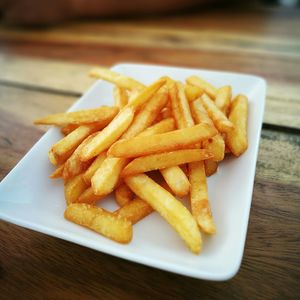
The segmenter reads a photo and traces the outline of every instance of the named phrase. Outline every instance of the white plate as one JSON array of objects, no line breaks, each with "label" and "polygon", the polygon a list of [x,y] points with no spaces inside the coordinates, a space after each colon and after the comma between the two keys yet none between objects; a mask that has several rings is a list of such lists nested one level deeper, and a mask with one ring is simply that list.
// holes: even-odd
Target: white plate
[{"label": "white plate", "polygon": [[[218,173],[208,179],[209,195],[213,213],[217,228],[217,234],[212,237],[204,237],[203,252],[199,255],[192,254],[174,231],[158,214],[154,213],[134,226],[134,234],[132,242],[127,245],[121,245],[103,237],[89,230],[67,221],[63,217],[65,205],[62,180],[51,180],[47,177],[54,170],[47,158],[48,148],[61,137],[58,129],[52,128],[42,137],[0,184],[0,216],[3,220],[85,246],[106,253],[150,266],[192,277],[213,280],[226,280],[232,277],[237,273],[242,259],[251,203],[257,156],[264,109],[266,86],[264,79],[255,76],[233,73],[169,67],[132,64],[119,64],[112,69],[133,77],[148,85],[161,76],[168,75],[177,80],[182,80],[191,75],[199,75],[218,87],[230,84],[233,88],[233,94],[244,93],[249,97],[249,148],[239,159],[227,159],[220,167]],[[102,81],[98,81],[72,106],[71,110],[95,107],[101,105],[112,105],[112,85]],[[110,210],[116,207],[111,196],[100,205]]]}]

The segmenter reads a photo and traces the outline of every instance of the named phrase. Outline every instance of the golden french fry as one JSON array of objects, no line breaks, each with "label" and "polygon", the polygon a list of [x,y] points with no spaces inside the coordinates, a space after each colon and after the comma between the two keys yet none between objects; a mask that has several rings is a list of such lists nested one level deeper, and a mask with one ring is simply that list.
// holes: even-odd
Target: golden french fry
[{"label": "golden french fry", "polygon": [[142,110],[141,110],[136,114],[132,123],[125,133],[123,134],[121,138],[129,138],[135,136],[143,131],[152,124],[154,120],[155,120],[162,109],[166,104],[168,100],[168,92],[166,88],[162,87],[152,98],[150,98],[148,102],[144,105]]},{"label": "golden french fry", "polygon": [[55,169],[49,177],[52,179],[61,178],[63,175],[64,164],[61,165]]},{"label": "golden french fry", "polygon": [[133,200],[133,193],[125,183],[123,183],[116,187],[115,192],[115,198],[117,203],[122,207],[128,203]]},{"label": "golden french fry", "polygon": [[178,88],[175,82],[171,82],[168,86],[169,90],[169,95],[171,106],[172,113],[175,120],[177,130],[178,129],[185,128],[185,122],[183,118],[179,102],[178,92]]},{"label": "golden french fry", "polygon": [[92,184],[91,183],[91,179],[93,175],[94,175],[98,168],[100,168],[101,164],[102,164],[106,157],[106,152],[103,152],[99,154],[86,171],[84,172],[83,177],[83,178],[88,185]]},{"label": "golden french fry", "polygon": [[191,102],[195,100],[201,96],[204,92],[200,87],[191,85],[190,84],[186,84],[185,87],[185,94],[188,101]]},{"label": "golden french fry", "polygon": [[110,157],[107,157],[102,163],[98,170],[96,171],[91,180],[92,189],[96,195],[100,195],[102,196],[107,195],[113,191],[117,184],[119,180],[121,171],[129,161],[126,159]]},{"label": "golden french fry", "polygon": [[132,223],[133,224],[135,224],[142,219],[150,214],[153,210],[151,206],[146,202],[138,198],[135,198],[121,207],[121,208],[114,212],[114,214],[115,214],[122,218],[126,219]]},{"label": "golden french fry", "polygon": [[134,112],[132,108],[126,107],[120,111],[118,115],[114,118],[112,122],[94,137],[82,150],[80,154],[81,161],[86,161],[98,155],[102,152],[108,148],[123,134],[132,122],[134,116]]},{"label": "golden french fry", "polygon": [[205,160],[204,164],[205,168],[205,172],[207,177],[211,176],[212,175],[217,171],[218,167],[218,162],[215,161],[211,159],[207,159],[209,160]]},{"label": "golden french fry", "polygon": [[185,94],[184,85],[180,82],[178,82],[176,83],[178,95],[178,102],[180,109],[181,114],[184,121],[181,128],[180,126],[179,129],[190,127],[194,126],[194,123],[191,113],[188,100],[187,99]]},{"label": "golden french fry", "polygon": [[217,133],[216,129],[206,124],[199,124],[192,127],[182,129],[160,134],[157,134],[145,137],[143,136],[139,136],[132,138],[118,141],[112,145],[108,152],[108,155],[119,157],[135,157],[164,152],[186,148],[187,147],[200,142],[213,136]]},{"label": "golden french fry", "polygon": [[128,101],[128,97],[127,90],[123,88],[116,86],[115,85],[113,92],[114,99],[116,107],[120,108],[120,109],[127,105]]},{"label": "golden french fry", "polygon": [[139,136],[148,136],[163,133],[171,131],[175,129],[175,122],[173,118],[167,118],[149,127],[138,135]]},{"label": "golden french fry", "polygon": [[198,100],[193,101],[190,106],[192,115],[194,120],[196,124],[205,123],[213,127],[215,127],[213,122],[209,116],[206,110],[202,104],[200,99],[196,99]]},{"label": "golden french fry", "polygon": [[162,153],[145,156],[137,158],[132,161],[123,169],[122,173],[122,177],[129,176],[154,170],[162,169],[186,163],[204,160],[207,159],[212,158],[212,156],[207,150],[201,149],[187,149],[183,150],[179,150],[171,152]]},{"label": "golden french fry", "polygon": [[40,119],[34,121],[35,124],[54,125],[61,126],[65,126],[69,124],[82,125],[98,122],[99,128],[104,127],[116,116],[119,110],[117,107],[102,106],[94,109],[89,109],[71,112],[61,113],[50,115]]},{"label": "golden french fry", "polygon": [[89,187],[85,189],[75,202],[80,203],[84,203],[93,204],[98,201],[103,199],[106,196],[100,196],[95,194],[93,191],[92,187]]},{"label": "golden french fry", "polygon": [[190,188],[190,184],[188,179],[186,175],[182,169],[178,166],[172,166],[174,167],[169,167],[164,169],[160,169],[160,172],[163,177],[171,190],[174,194],[180,197],[184,197],[184,196],[188,195]]},{"label": "golden french fry", "polygon": [[83,172],[89,167],[92,162],[90,159],[90,161],[82,162],[79,157],[79,155],[83,147],[94,137],[96,133],[89,135],[80,145],[79,145],[68,159],[64,164],[63,175],[64,180],[68,180],[73,177]]},{"label": "golden french fry", "polygon": [[91,134],[99,130],[100,130],[101,126],[99,127],[98,123],[93,123],[95,124],[88,125],[84,125],[80,126],[55,144],[53,145],[48,154],[50,162],[55,165],[63,163],[69,158],[74,151],[85,138]]},{"label": "golden french fry", "polygon": [[197,222],[197,223],[202,231],[208,234],[215,234],[216,230],[215,224],[212,217],[210,206],[208,198],[208,194],[206,178],[205,170],[203,161],[198,162],[194,162],[189,164],[189,178],[191,186],[190,191],[190,195],[191,207],[192,213]]},{"label": "golden french fry", "polygon": [[186,79],[186,82],[191,85],[196,86],[200,88],[213,99],[215,99],[217,93],[217,89],[214,86],[203,79],[197,76],[191,76]]},{"label": "golden french fry", "polygon": [[226,138],[226,144],[232,153],[236,156],[238,156],[245,152],[248,146],[247,135],[248,110],[248,100],[246,96],[242,95],[237,95],[231,104],[229,115],[229,119],[234,125],[234,130],[227,133]]},{"label": "golden french fry", "polygon": [[179,235],[186,243],[193,253],[199,253],[201,249],[202,241],[200,232],[194,219],[186,207],[173,196],[147,176],[143,174],[124,178],[126,183],[137,196],[146,202],[155,210],[176,230]]},{"label": "golden french fry", "polygon": [[227,85],[229,86],[224,86],[218,89],[217,92],[215,100],[216,107],[217,106],[227,117],[229,109],[231,101],[232,93],[232,91],[231,86]]},{"label": "golden french fry", "polygon": [[222,111],[218,109],[218,108],[212,100],[205,94],[204,93],[201,97],[201,102],[205,108],[209,116],[212,120],[215,126],[218,130],[219,132],[223,133],[227,133],[231,131],[234,127],[233,123],[229,120],[227,118]]},{"label": "golden french fry", "polygon": [[84,180],[83,179],[81,174],[79,174],[71,179],[65,183],[65,188],[64,192],[66,201],[68,205],[72,203],[77,202],[79,197],[87,188],[87,186]]},{"label": "golden french fry", "polygon": [[69,124],[61,128],[61,133],[66,136],[67,135],[77,128],[79,127],[79,125],[73,124]]},{"label": "golden french fry", "polygon": [[120,74],[111,70],[104,68],[97,67],[97,68],[92,69],[89,74],[92,77],[102,79],[106,81],[110,82],[122,88],[130,90],[134,90],[136,89],[140,90],[144,88],[144,85],[141,83],[132,78]]},{"label": "golden french fry", "polygon": [[101,208],[87,204],[82,203],[70,204],[65,211],[64,215],[66,219],[75,223],[86,227],[94,231],[99,233],[104,236],[120,243],[128,243],[132,238],[132,226],[131,222],[105,210]]}]

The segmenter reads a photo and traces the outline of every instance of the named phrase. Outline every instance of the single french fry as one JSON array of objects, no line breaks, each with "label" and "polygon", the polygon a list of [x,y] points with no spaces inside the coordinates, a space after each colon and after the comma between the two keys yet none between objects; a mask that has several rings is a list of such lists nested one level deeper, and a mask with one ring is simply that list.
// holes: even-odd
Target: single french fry
[{"label": "single french fry", "polygon": [[105,210],[101,208],[87,204],[82,203],[70,204],[65,211],[64,215],[66,219],[75,223],[86,227],[104,236],[120,243],[128,243],[132,238],[132,226],[131,222]]},{"label": "single french fry", "polygon": [[201,96],[204,92],[200,87],[191,85],[190,84],[186,84],[184,90],[185,88],[185,94],[188,101],[191,102],[195,100]]},{"label": "single french fry", "polygon": [[114,118],[112,122],[94,137],[82,150],[80,154],[81,161],[86,161],[98,155],[105,150],[111,146],[125,131],[130,125],[132,121],[134,116],[134,112],[132,108],[126,107],[120,111],[118,115]]},{"label": "single french fry", "polygon": [[246,96],[242,95],[237,95],[231,104],[229,115],[229,119],[234,125],[234,130],[227,133],[226,138],[226,144],[232,153],[236,156],[238,156],[245,152],[248,146],[247,135],[248,110],[248,100]]},{"label": "single french fry", "polygon": [[63,175],[64,164],[61,165],[55,169],[49,177],[52,179],[61,178]]},{"label": "single french fry", "polygon": [[77,202],[79,197],[87,188],[87,186],[84,180],[83,179],[81,174],[80,174],[69,180],[70,181],[65,182],[64,191],[65,197],[67,204],[68,205],[72,203]]},{"label": "single french fry", "polygon": [[113,92],[114,99],[116,107],[120,108],[120,109],[127,105],[128,101],[128,97],[127,90],[118,86],[115,86]]},{"label": "single french fry", "polygon": [[69,124],[61,128],[61,133],[65,136],[72,132],[74,130],[79,127],[79,125],[73,124]]},{"label": "single french fry", "polygon": [[186,97],[185,93],[184,86],[181,82],[178,82],[176,83],[178,95],[178,102],[180,109],[181,114],[184,121],[183,122],[182,127],[179,127],[179,129],[190,127],[194,126],[194,122],[192,117],[191,114],[189,103]]},{"label": "single french fry", "polygon": [[119,181],[121,171],[129,161],[126,159],[110,157],[107,157],[102,163],[98,170],[96,171],[91,180],[92,189],[96,195],[102,196],[107,195],[113,191]]},{"label": "single french fry", "polygon": [[81,194],[76,201],[73,202],[80,203],[84,203],[93,204],[98,201],[103,199],[106,196],[100,196],[95,194],[93,191],[92,187],[87,187]]},{"label": "single french fry", "polygon": [[184,150],[179,150],[170,152],[155,154],[150,155],[137,158],[132,161],[123,169],[122,174],[123,177],[129,176],[150,171],[162,169],[175,166],[186,163],[204,160],[214,157],[206,150],[202,149],[186,149]]},{"label": "single french fry", "polygon": [[191,186],[190,191],[190,197],[192,214],[196,220],[198,225],[202,231],[208,234],[215,234],[216,230],[215,224],[213,220],[209,202],[208,197],[208,192],[206,178],[205,169],[203,161],[198,162],[194,162],[189,164],[189,178]]},{"label": "single french fry", "polygon": [[117,203],[122,207],[128,203],[133,200],[134,193],[133,195],[133,193],[125,183],[123,183],[116,187],[115,192],[115,198]]},{"label": "single french fry", "polygon": [[99,127],[105,127],[117,114],[119,110],[117,107],[102,106],[94,109],[89,109],[71,112],[61,113],[50,115],[40,119],[34,121],[34,124],[54,125],[61,126],[65,126],[69,124],[82,125],[93,123],[98,123]]},{"label": "single french fry", "polygon": [[200,88],[213,99],[215,99],[217,93],[217,89],[214,86],[203,79],[197,76],[191,76],[186,79],[186,82],[191,85],[196,86]]},{"label": "single french fry", "polygon": [[162,109],[166,104],[168,100],[168,93],[167,88],[163,87],[151,98],[150,98],[148,102],[144,105],[142,110],[141,110],[136,114],[132,123],[125,133],[123,134],[121,138],[129,138],[135,136],[143,131],[151,125],[157,117]]},{"label": "single french fry", "polygon": [[178,92],[178,88],[175,82],[171,82],[173,83],[169,83],[168,87],[169,89],[169,95],[171,106],[172,113],[175,120],[177,130],[178,129],[185,128],[185,122],[183,118],[179,101]]},{"label": "single french fry", "polygon": [[126,183],[137,196],[146,202],[155,210],[176,230],[179,235],[186,243],[192,252],[196,253],[200,252],[202,243],[201,234],[194,219],[186,207],[173,196],[150,178],[143,174],[124,178]]},{"label": "single french fry", "polygon": [[229,111],[230,103],[231,103],[232,91],[231,86],[227,85],[229,86],[224,86],[218,89],[217,92],[216,96],[215,101],[216,106],[227,116]]},{"label": "single french fry", "polygon": [[164,152],[186,148],[187,147],[200,142],[213,136],[217,133],[216,129],[206,124],[199,124],[189,128],[182,129],[160,134],[157,134],[145,137],[146,136],[139,136],[132,138],[118,141],[111,146],[107,154],[116,157],[135,157]]},{"label": "single french fry", "polygon": [[138,135],[139,136],[149,136],[151,135],[163,133],[171,131],[175,129],[175,122],[173,118],[167,118],[149,127]]},{"label": "single french fry", "polygon": [[163,177],[171,190],[176,196],[183,197],[187,195],[188,195],[190,188],[190,184],[188,179],[186,175],[182,169],[178,166],[172,166],[174,167],[169,167],[164,169],[160,169],[160,172]]},{"label": "single french fry", "polygon": [[217,128],[219,132],[223,133],[227,133],[231,131],[234,127],[233,123],[229,120],[228,119],[224,114],[206,94],[201,95],[201,102],[205,108],[210,118],[212,119],[215,126]]},{"label": "single french fry", "polygon": [[94,175],[98,168],[100,168],[101,165],[106,157],[106,152],[103,152],[99,154],[86,171],[85,172],[84,171],[83,178],[88,185],[92,184],[91,183],[91,179],[93,175]]},{"label": "single french fry", "polygon": [[211,159],[207,159],[209,160],[205,160],[204,163],[206,176],[208,177],[212,175],[217,171],[218,167],[218,162],[215,161]]},{"label": "single french fry", "polygon": [[205,123],[213,127],[215,127],[213,122],[209,116],[206,110],[202,104],[200,99],[196,99],[198,100],[193,101],[190,106],[191,110],[192,116],[196,124]]},{"label": "single french fry", "polygon": [[92,77],[102,79],[106,81],[110,82],[122,88],[130,90],[134,90],[136,89],[140,90],[144,88],[144,85],[141,83],[132,78],[120,74],[111,70],[104,68],[97,67],[97,68],[92,69],[89,74]]},{"label": "single french fry", "polygon": [[113,213],[115,214],[122,218],[126,219],[132,223],[132,224],[136,224],[139,221],[147,216],[151,213],[153,212],[153,210],[151,206],[146,202],[138,198],[135,198],[129,202],[124,205],[116,211]]},{"label": "single french fry", "polygon": [[99,127],[98,123],[93,123],[95,124],[88,125],[84,125],[80,126],[55,144],[53,145],[48,154],[50,162],[54,165],[56,165],[64,163],[71,155],[74,151],[85,138],[91,134],[95,132],[100,130],[101,126]]},{"label": "single french fry", "polygon": [[84,172],[90,165],[92,163],[91,159],[90,161],[82,162],[79,157],[79,155],[83,147],[94,137],[96,133],[89,135],[75,150],[72,154],[64,164],[63,175],[64,180],[68,180],[73,177],[79,174]]}]

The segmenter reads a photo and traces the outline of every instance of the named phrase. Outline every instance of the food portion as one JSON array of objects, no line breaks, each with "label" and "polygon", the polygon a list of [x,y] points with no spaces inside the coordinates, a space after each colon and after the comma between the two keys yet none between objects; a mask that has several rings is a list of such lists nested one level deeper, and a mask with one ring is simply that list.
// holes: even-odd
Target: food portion
[{"label": "food portion", "polygon": [[[228,85],[217,87],[204,79],[192,74],[186,79],[186,83],[177,81],[169,77],[159,78],[150,85],[145,85],[137,80],[104,68],[94,68],[89,75],[115,84],[112,96],[115,106],[101,106],[90,109],[52,115],[36,120],[34,124],[43,124],[59,126],[63,137],[50,148],[48,155],[50,162],[56,167],[49,176],[52,179],[62,178],[64,182],[64,191],[67,207],[64,215],[67,220],[90,229],[108,238],[120,243],[129,243],[132,238],[132,226],[156,211],[170,225],[193,253],[198,254],[202,247],[202,234],[215,235],[217,230],[210,203],[215,200],[208,197],[209,185],[206,178],[215,174],[228,155],[239,156],[245,152],[248,146],[247,132],[248,114],[248,98],[244,95],[237,95],[232,99],[232,88]],[[112,213],[101,208],[101,200],[112,192],[119,208]],[[186,206],[181,198],[187,196],[191,205]]]}]

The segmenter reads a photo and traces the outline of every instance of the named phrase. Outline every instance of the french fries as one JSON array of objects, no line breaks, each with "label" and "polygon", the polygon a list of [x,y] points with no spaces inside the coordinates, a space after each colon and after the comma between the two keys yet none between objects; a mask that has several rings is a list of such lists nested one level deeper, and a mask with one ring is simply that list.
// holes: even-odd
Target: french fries
[{"label": "french fries", "polygon": [[71,124],[78,125],[83,125],[93,123],[98,123],[99,128],[104,127],[116,116],[119,110],[117,107],[102,106],[95,109],[90,109],[71,112],[62,113],[50,115],[44,118],[39,119],[34,122],[36,124],[64,126]]},{"label": "french fries", "polygon": [[[215,173],[227,155],[240,156],[247,148],[248,99],[241,94],[232,99],[232,86],[215,87],[203,79],[196,76],[187,77],[186,85],[165,75],[147,87],[135,79],[103,68],[96,68],[91,71],[91,76],[102,79],[114,84],[113,97],[115,101],[115,107],[103,106],[96,108],[52,115],[36,120],[36,124],[58,125],[64,137],[52,146],[48,154],[50,162],[57,166],[49,178],[62,178],[64,182],[64,192],[67,205],[65,212],[65,218],[120,243],[128,243],[132,238],[132,226],[156,210],[171,225],[193,253],[199,254],[202,247],[201,232],[211,235],[217,232],[210,205],[215,199],[208,199],[208,185],[207,178]],[[120,208],[111,213],[95,205],[112,192]],[[186,208],[184,204],[175,198],[188,195],[190,199],[190,209]],[[149,177],[144,173],[149,172]]]},{"label": "french fries", "polygon": [[77,224],[84,226],[90,229],[99,233],[104,236],[120,243],[128,243],[132,238],[132,226],[131,222],[127,220],[109,212],[97,207],[86,204],[81,204],[77,203],[69,205],[65,211],[64,215],[66,219]]},{"label": "french fries", "polygon": [[235,125],[233,130],[227,133],[226,138],[226,144],[232,153],[236,156],[238,156],[245,152],[248,146],[247,135],[248,110],[248,100],[246,96],[242,95],[239,95],[232,101],[229,116],[229,120]]},{"label": "french fries", "polygon": [[146,138],[142,136],[129,139],[123,140],[118,141],[111,146],[108,152],[109,156],[122,157],[135,157],[169,151],[180,149],[196,144],[217,134],[216,129],[211,127],[206,124],[199,124],[189,128],[182,129],[160,134],[153,135],[146,137]]},{"label": "french fries", "polygon": [[186,163],[204,160],[214,157],[206,150],[202,149],[187,149],[185,150],[179,150],[171,152],[155,154],[141,157],[137,158],[132,161],[123,169],[122,174],[123,177],[129,176],[146,172],[153,170],[157,170],[180,165]]},{"label": "french fries", "polygon": [[194,219],[186,207],[173,196],[158,184],[144,174],[141,174],[125,178],[126,183],[138,197],[145,201],[163,217],[177,232],[186,243],[190,250],[196,254],[200,252],[202,244],[201,234]]}]

